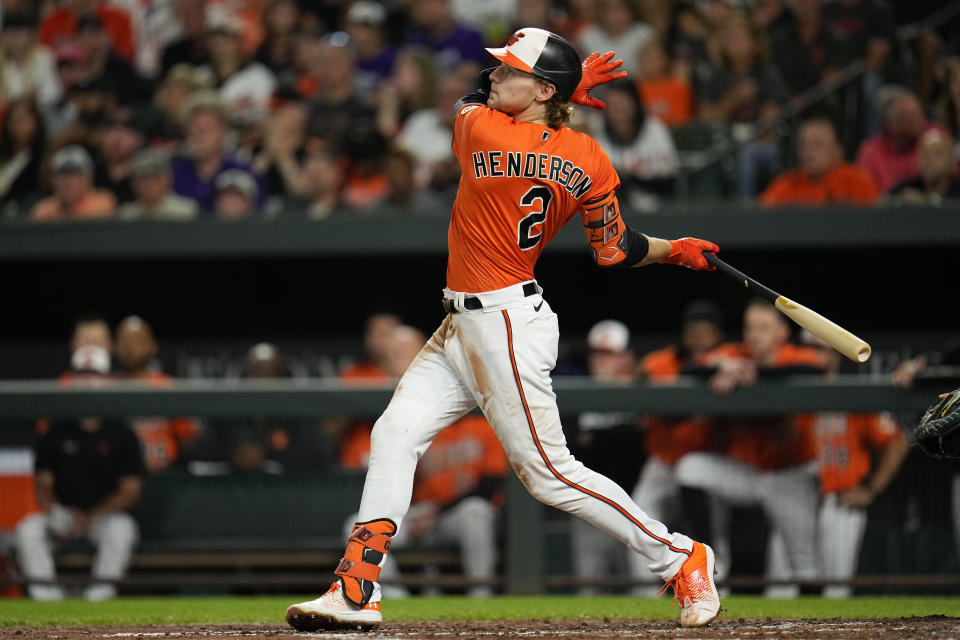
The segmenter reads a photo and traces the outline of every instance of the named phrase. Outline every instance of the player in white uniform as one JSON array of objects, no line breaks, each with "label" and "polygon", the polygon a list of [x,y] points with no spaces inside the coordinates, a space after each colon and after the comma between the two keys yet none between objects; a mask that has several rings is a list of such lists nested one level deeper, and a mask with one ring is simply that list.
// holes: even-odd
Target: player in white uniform
[{"label": "player in white uniform", "polygon": [[488,50],[504,64],[481,75],[482,89],[457,103],[453,147],[463,173],[449,228],[449,258],[443,303],[448,315],[403,376],[387,409],[376,423],[359,516],[331,589],[318,599],[289,606],[285,618],[295,629],[372,628],[381,623],[379,569],[409,506],[416,463],[437,433],[478,405],[491,424],[520,480],[536,499],[579,516],[618,539],[648,560],[650,569],[671,585],[681,606],[681,625],[693,627],[708,624],[719,614],[720,602],[713,580],[714,551],[648,517],[617,484],[577,462],[566,447],[550,375],[557,359],[558,323],[532,273],[543,246],[578,212],[598,265],[641,266],[660,262],[710,270],[702,252],[719,250],[713,243],[691,238],[670,241],[646,236],[627,227],[621,218],[615,192],[620,182],[605,153],[591,137],[564,127],[570,114],[569,102],[594,106],[602,104],[586,94],[592,87],[620,76],[611,54],[590,56],[582,65],[575,49],[556,34],[528,27],[516,32],[504,48]]}]

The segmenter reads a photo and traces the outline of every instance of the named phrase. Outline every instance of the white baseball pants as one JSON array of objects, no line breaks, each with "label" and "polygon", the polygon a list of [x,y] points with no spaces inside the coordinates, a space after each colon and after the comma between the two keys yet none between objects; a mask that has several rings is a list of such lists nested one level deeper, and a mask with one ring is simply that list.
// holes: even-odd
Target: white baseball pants
[{"label": "white baseball pants", "polygon": [[[820,532],[820,547],[823,579],[849,579],[855,575],[859,559],[859,553],[865,530],[867,519],[867,509],[839,505],[836,493],[825,495],[820,510],[819,526]],[[829,585],[824,587],[823,597],[841,598],[851,596],[852,589],[845,585]]]},{"label": "white baseball pants", "polygon": [[[91,571],[92,579],[108,581],[120,578],[124,575],[139,537],[137,524],[133,517],[125,512],[113,512],[92,519],[86,536],[97,548]],[[50,581],[55,580],[54,549],[59,539],[52,531],[50,514],[36,513],[26,517],[18,523],[16,534],[16,549],[21,570],[27,580]],[[42,585],[30,585],[27,590],[32,596],[34,592],[53,594],[49,587],[45,590]]]},{"label": "white baseball pants", "polygon": [[550,374],[556,363],[559,332],[557,318],[540,294],[524,297],[521,284],[478,295],[485,308],[468,312],[463,306],[465,294],[446,290],[445,294],[460,312],[448,315],[403,375],[385,412],[376,423],[372,433],[370,458],[359,514],[360,522],[387,517],[400,524],[410,504],[415,466],[437,433],[478,405],[492,426],[516,474],[531,494],[540,501],[580,517],[618,539],[648,560],[649,569],[665,580],[672,578],[692,551],[692,541],[684,535],[669,532],[664,525],[645,514],[616,483],[578,463],[567,449]]},{"label": "white baseball pants", "polygon": [[[649,516],[658,520],[669,520],[678,516],[681,496],[680,487],[676,480],[675,465],[668,464],[651,455],[647,460],[632,494],[632,498],[636,504],[643,505]],[[636,580],[651,583],[649,586],[636,588],[632,591],[633,595],[651,597],[656,595],[658,587],[655,581],[657,577],[649,571],[640,557],[631,554],[628,558],[629,575]]]},{"label": "white baseball pants", "polygon": [[[681,485],[699,489],[731,506],[761,506],[768,518],[771,530],[782,534],[788,565],[785,569],[780,562],[768,562],[767,578],[779,580],[795,578],[812,579],[818,575],[817,548],[817,513],[819,493],[815,466],[807,465],[768,471],[763,471],[722,455],[699,452],[687,454],[676,465],[676,477]],[[714,545],[718,554],[727,553],[724,562],[729,562],[729,540]],[[713,531],[714,536],[726,539],[729,533],[725,531]]]}]

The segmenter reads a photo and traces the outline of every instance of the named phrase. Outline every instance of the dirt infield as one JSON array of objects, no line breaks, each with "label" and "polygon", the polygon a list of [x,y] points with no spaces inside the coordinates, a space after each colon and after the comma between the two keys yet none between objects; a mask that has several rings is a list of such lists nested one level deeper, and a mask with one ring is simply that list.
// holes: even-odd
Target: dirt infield
[{"label": "dirt infield", "polygon": [[553,640],[579,639],[640,638],[647,640],[753,640],[771,638],[791,640],[912,640],[944,640],[960,638],[960,618],[935,616],[889,619],[774,620],[738,619],[718,620],[706,629],[683,629],[674,621],[597,620],[551,620],[455,622],[385,622],[379,630],[367,633],[348,632],[298,633],[282,625],[196,625],[121,627],[56,627],[0,628],[0,637],[22,640],[125,640],[247,640],[251,638],[268,638],[272,640],[319,638],[382,640],[428,640],[454,638],[461,640],[493,638],[543,638]]}]

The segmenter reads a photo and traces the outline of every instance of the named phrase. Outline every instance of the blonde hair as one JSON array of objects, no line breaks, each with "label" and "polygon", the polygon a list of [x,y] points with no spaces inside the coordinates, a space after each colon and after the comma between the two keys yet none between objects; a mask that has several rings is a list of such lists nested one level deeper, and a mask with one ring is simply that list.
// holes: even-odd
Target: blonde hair
[{"label": "blonde hair", "polygon": [[[567,101],[562,98],[557,91],[545,103],[545,118],[549,127],[555,129],[568,124],[573,114],[573,106]],[[542,78],[536,78],[541,84],[556,86],[552,83]]]},{"label": "blonde hair", "polygon": [[569,103],[565,101],[558,95],[554,95],[546,104],[546,117],[548,126],[555,129],[568,125],[573,113],[573,106]]}]

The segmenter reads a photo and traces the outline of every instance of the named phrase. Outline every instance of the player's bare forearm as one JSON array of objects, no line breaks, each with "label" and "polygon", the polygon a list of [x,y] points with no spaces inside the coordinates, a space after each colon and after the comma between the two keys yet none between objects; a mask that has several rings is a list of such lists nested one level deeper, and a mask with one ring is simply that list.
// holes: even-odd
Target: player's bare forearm
[{"label": "player's bare forearm", "polygon": [[644,234],[648,241],[648,251],[646,256],[631,267],[641,267],[660,262],[667,258],[670,254],[672,248],[671,241],[650,236]]}]

